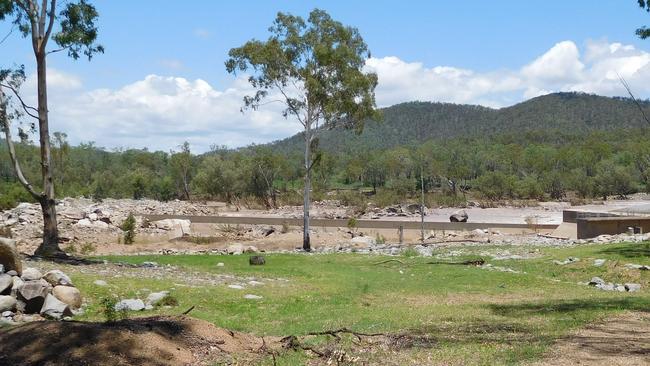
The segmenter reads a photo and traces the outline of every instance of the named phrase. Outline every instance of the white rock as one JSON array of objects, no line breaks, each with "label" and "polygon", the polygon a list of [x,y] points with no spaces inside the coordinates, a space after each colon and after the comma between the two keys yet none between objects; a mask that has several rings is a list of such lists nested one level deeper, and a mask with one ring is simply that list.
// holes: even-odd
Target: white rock
[{"label": "white rock", "polygon": [[231,284],[233,285],[228,285],[229,288],[234,289],[240,290],[244,289],[244,287],[240,285]]},{"label": "white rock", "polygon": [[98,219],[98,215],[95,213],[91,213],[86,217],[91,221],[97,221]]},{"label": "white rock", "polygon": [[244,249],[243,245],[236,243],[228,246],[226,250],[228,254],[233,255],[238,255],[242,254]]},{"label": "white rock", "polygon": [[44,316],[56,319],[60,319],[66,316],[71,316],[73,315],[68,305],[65,303],[59,300],[54,296],[49,293],[45,298],[45,300],[41,309],[40,314]]},{"label": "white rock", "polygon": [[245,296],[244,294],[244,299],[257,300],[264,298],[261,296],[250,294],[246,294]]},{"label": "white rock", "polygon": [[37,280],[41,279],[42,275],[42,274],[39,270],[34,268],[29,267],[24,269],[21,278],[26,281]]},{"label": "white rock", "polygon": [[82,299],[80,291],[76,287],[58,285],[53,288],[52,293],[57,299],[75,309],[81,308],[82,303]]},{"label": "white rock", "polygon": [[14,309],[16,305],[17,301],[14,297],[10,296],[4,296],[0,295],[0,312],[10,311]]},{"label": "white rock", "polygon": [[91,226],[94,224],[88,219],[83,219],[81,220],[80,220],[74,225],[79,226]]},{"label": "white rock", "polygon": [[624,285],[626,290],[629,292],[635,292],[640,291],[642,285],[638,284],[631,283],[627,283]]},{"label": "white rock", "polygon": [[67,286],[72,286],[72,281],[66,274],[59,270],[52,270],[47,272],[43,275],[43,279],[44,279],[49,283],[54,286],[60,285]]},{"label": "white rock", "polygon": [[146,304],[149,305],[154,306],[160,302],[164,299],[169,296],[169,291],[162,291],[160,292],[154,292],[149,294],[146,300]]},{"label": "white rock", "polygon": [[597,259],[595,260],[594,261],[594,266],[601,267],[599,266],[605,265],[603,264],[607,261],[604,259]]},{"label": "white rock", "polygon": [[100,286],[106,286],[108,285],[106,281],[102,280],[97,280],[93,282],[95,285]]},{"label": "white rock", "polygon": [[144,309],[145,305],[143,301],[139,299],[126,299],[119,301],[115,306],[115,310],[118,311],[140,311]]},{"label": "white rock", "polygon": [[223,267],[226,265],[222,262],[220,262],[215,266],[219,267]]}]

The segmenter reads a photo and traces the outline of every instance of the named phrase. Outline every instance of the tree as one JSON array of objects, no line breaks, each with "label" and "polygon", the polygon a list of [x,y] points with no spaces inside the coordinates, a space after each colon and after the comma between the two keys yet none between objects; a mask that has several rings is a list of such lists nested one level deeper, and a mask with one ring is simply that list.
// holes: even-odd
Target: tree
[{"label": "tree", "polygon": [[[14,168],[20,182],[41,205],[44,220],[43,241],[34,254],[43,256],[64,255],[58,244],[58,233],[56,213],[55,191],[53,177],[52,157],[50,145],[47,86],[47,55],[56,52],[67,51],[68,56],[76,60],[83,55],[90,60],[94,54],[104,52],[103,47],[96,44],[97,30],[95,23],[98,17],[95,7],[84,0],[66,3],[60,13],[56,14],[57,0],[44,0],[40,3],[36,0],[0,0],[0,20],[10,17],[24,37],[30,37],[36,62],[38,106],[36,108],[25,105],[20,98],[15,84],[3,82],[0,86],[13,92],[18,98],[25,113],[38,121],[42,186],[42,191],[38,192],[25,178],[21,172],[11,138],[11,127],[7,118],[0,116],[4,119],[2,123]],[[47,48],[51,37],[59,48],[51,50]],[[6,104],[4,95],[0,95],[0,103]]]},{"label": "tree", "polygon": [[358,30],[334,20],[324,11],[315,8],[310,14],[307,22],[301,17],[279,12],[270,30],[271,35],[267,41],[250,40],[240,47],[231,49],[226,64],[229,73],[250,72],[249,83],[257,90],[255,94],[244,98],[245,108],[256,109],[264,104],[271,90],[280,94],[278,101],[284,104],[283,116],[296,118],[304,129],[304,226],[303,249],[310,252],[309,220],[311,173],[314,162],[311,155],[312,148],[318,144],[318,134],[324,127],[333,128],[339,126],[362,131],[364,119],[379,117],[375,107],[374,90],[377,84],[377,74],[364,72],[363,68],[370,53]]},{"label": "tree", "polygon": [[[645,26],[642,27],[637,29],[636,32],[637,36],[638,36],[642,39],[646,39],[650,37],[650,29]],[[639,6],[648,12],[650,12],[650,1],[646,0],[637,0]]]},{"label": "tree", "polygon": [[171,153],[171,161],[170,161],[173,173],[182,190],[184,199],[190,200],[190,185],[192,165],[192,157],[189,144],[187,141],[180,145],[181,151],[176,153]]}]

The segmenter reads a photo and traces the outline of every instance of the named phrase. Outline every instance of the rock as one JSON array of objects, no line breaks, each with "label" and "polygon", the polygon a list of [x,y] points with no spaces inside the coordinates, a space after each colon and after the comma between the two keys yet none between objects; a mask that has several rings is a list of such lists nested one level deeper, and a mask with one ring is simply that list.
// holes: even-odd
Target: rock
[{"label": "rock", "polygon": [[151,223],[157,228],[163,230],[170,231],[169,235],[170,239],[182,237],[188,235],[192,234],[191,227],[191,223],[189,220],[175,219],[167,219],[158,221]]},{"label": "rock", "polygon": [[108,285],[106,281],[102,280],[97,280],[93,282],[95,285],[100,286],[106,286]]},{"label": "rock", "polygon": [[46,296],[48,295],[49,289],[47,282],[38,280],[31,281],[26,281],[22,287],[18,291],[18,299],[24,303],[24,308],[23,312],[28,314],[39,313],[43,305]]},{"label": "rock", "polygon": [[261,230],[262,235],[265,237],[266,237],[274,233],[275,232],[275,228],[273,227],[263,227]]},{"label": "rock", "polygon": [[21,278],[17,276],[13,276],[12,279],[13,282],[11,292],[11,296],[17,297],[17,292],[21,289],[24,284],[24,282]]},{"label": "rock", "polygon": [[17,301],[14,297],[10,296],[0,296],[0,312],[10,311],[15,309]]},{"label": "rock", "polygon": [[4,311],[1,313],[2,317],[4,317],[9,318],[14,316],[16,314],[12,311]]},{"label": "rock", "polygon": [[18,272],[17,272],[14,270],[9,270],[11,271],[7,271],[6,274],[13,276],[17,276],[19,275]]},{"label": "rock", "polygon": [[233,285],[228,285],[229,288],[234,289],[240,290],[244,289],[244,287],[240,285],[231,284]]},{"label": "rock", "polygon": [[82,297],[80,292],[77,288],[68,286],[59,285],[53,288],[52,293],[57,299],[64,303],[68,305],[73,309],[77,309],[81,307],[82,303]]},{"label": "rock", "polygon": [[0,294],[6,294],[10,293],[13,285],[13,280],[12,276],[5,274],[0,274]]},{"label": "rock", "polygon": [[148,261],[144,261],[140,266],[144,268],[153,268],[158,267],[158,263],[156,262]]},{"label": "rock", "polygon": [[368,246],[375,245],[375,239],[371,237],[367,236],[357,236],[353,238],[352,237],[351,242],[355,244],[361,244],[359,245],[355,245],[357,246],[370,247]]},{"label": "rock", "polygon": [[639,284],[630,283],[626,283],[624,286],[627,292],[635,292],[640,291],[641,287],[641,285]]},{"label": "rock", "polygon": [[254,286],[260,286],[265,284],[262,282],[257,281],[253,280],[252,280],[248,282],[249,285]]},{"label": "rock", "polygon": [[53,286],[61,285],[66,286],[72,286],[72,282],[70,278],[66,274],[59,270],[52,270],[45,273],[42,278],[44,279]]},{"label": "rock", "polygon": [[238,255],[242,254],[244,249],[242,245],[237,243],[236,244],[232,244],[227,247],[226,250],[229,255]]},{"label": "rock", "polygon": [[0,264],[0,274],[1,274],[5,272],[4,267],[4,265]]},{"label": "rock", "polygon": [[261,296],[250,294],[246,294],[245,296],[244,294],[244,299],[257,300],[264,298]]},{"label": "rock", "polygon": [[450,222],[467,222],[468,220],[468,215],[465,210],[459,210],[452,213],[449,218]]},{"label": "rock", "polygon": [[103,221],[95,221],[94,223],[93,221],[93,226],[100,229],[105,229],[109,228],[109,224]]},{"label": "rock", "polygon": [[[405,207],[405,211],[406,211],[411,214],[416,214],[416,213],[420,214],[420,205],[418,204],[410,204]],[[426,213],[426,208],[425,211]]]},{"label": "rock", "polygon": [[0,237],[0,264],[2,264],[5,271],[9,271],[13,270],[20,274],[22,273],[22,265],[19,254],[16,249],[16,241],[14,240]]},{"label": "rock", "polygon": [[650,266],[634,264],[626,264],[626,267],[633,269],[644,270],[650,270]]},{"label": "rock", "polygon": [[54,296],[49,293],[45,298],[40,314],[46,317],[58,320],[66,316],[72,316],[73,314],[69,306],[65,303],[61,301]]},{"label": "rock", "polygon": [[169,291],[162,291],[160,292],[154,292],[149,294],[146,300],[146,305],[154,306],[156,305],[169,296]]},{"label": "rock", "polygon": [[98,216],[96,213],[91,213],[86,217],[91,221],[97,221],[99,217]]},{"label": "rock", "polygon": [[570,257],[563,261],[555,260],[554,259],[553,263],[559,265],[564,265],[577,262],[581,259],[574,257]]},{"label": "rock", "polygon": [[266,257],[257,255],[255,256],[251,256],[249,259],[249,264],[252,265],[264,265],[265,263],[265,258]]},{"label": "rock", "polygon": [[81,219],[74,225],[79,226],[91,226],[94,224],[88,219]]},{"label": "rock", "polygon": [[601,285],[605,284],[605,281],[602,279],[598,277],[593,277],[588,284],[592,286]]},{"label": "rock", "polygon": [[253,246],[247,246],[244,251],[244,253],[257,253],[259,251],[257,247]]},{"label": "rock", "polygon": [[594,266],[595,266],[599,267],[603,265],[606,261],[605,259],[598,259],[594,260]]},{"label": "rock", "polygon": [[118,311],[140,311],[144,309],[145,309],[145,305],[143,301],[139,299],[126,299],[119,301],[115,306],[115,310]]},{"label": "rock", "polygon": [[220,262],[215,266],[219,267],[223,267],[226,265],[222,262]]},{"label": "rock", "polygon": [[34,268],[29,267],[24,269],[21,278],[25,281],[33,281],[41,279],[43,275],[42,274],[39,270]]}]

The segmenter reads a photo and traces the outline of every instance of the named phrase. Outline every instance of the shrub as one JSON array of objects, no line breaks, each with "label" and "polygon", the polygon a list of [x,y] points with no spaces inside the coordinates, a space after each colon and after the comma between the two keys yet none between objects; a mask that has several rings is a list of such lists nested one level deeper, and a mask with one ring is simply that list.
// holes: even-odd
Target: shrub
[{"label": "shrub", "polygon": [[104,317],[106,322],[110,323],[114,322],[118,320],[123,320],[128,318],[128,311],[123,309],[119,311],[115,309],[117,302],[114,298],[107,297],[100,300],[100,304],[101,308],[101,312]]},{"label": "shrub", "polygon": [[131,212],[122,224],[120,228],[124,231],[124,244],[133,244],[136,234],[135,235],[136,221],[134,216]]},{"label": "shrub", "polygon": [[88,243],[84,243],[80,248],[79,251],[82,255],[86,255],[94,253],[96,249],[96,247],[94,244],[90,243],[86,242]]},{"label": "shrub", "polygon": [[411,247],[406,247],[408,248],[404,248],[401,252],[401,255],[405,257],[415,257],[420,255],[420,253],[415,249]]},{"label": "shrub", "polygon": [[376,244],[385,244],[386,242],[386,238],[382,235],[378,233],[377,232],[375,240]]}]

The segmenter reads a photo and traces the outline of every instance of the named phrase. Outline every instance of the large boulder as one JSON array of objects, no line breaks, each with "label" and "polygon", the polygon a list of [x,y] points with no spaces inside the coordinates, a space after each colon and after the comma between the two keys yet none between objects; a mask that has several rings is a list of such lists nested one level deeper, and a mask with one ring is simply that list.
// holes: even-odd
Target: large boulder
[{"label": "large boulder", "polygon": [[10,293],[13,285],[13,277],[7,274],[0,274],[0,294],[6,294]]},{"label": "large boulder", "polygon": [[158,304],[162,301],[169,296],[169,291],[163,291],[159,292],[154,292],[149,294],[146,300],[146,306],[154,306]]},{"label": "large boulder", "polygon": [[80,308],[82,304],[82,297],[80,292],[76,287],[64,286],[60,285],[53,288],[52,293],[57,299],[66,304],[70,306],[71,308],[76,309]]},{"label": "large boulder", "polygon": [[465,210],[457,210],[451,214],[449,218],[450,222],[467,222],[468,220],[468,215]]},{"label": "large boulder", "polygon": [[373,245],[375,245],[375,239],[371,237],[367,236],[357,236],[353,238],[352,237],[351,242],[352,242],[354,247],[357,248],[367,248]]},{"label": "large boulder", "polygon": [[17,276],[13,276],[12,279],[13,284],[12,285],[11,292],[11,296],[17,297],[17,292],[21,289],[24,284],[24,282],[21,278]]},{"label": "large boulder", "polygon": [[61,301],[54,296],[49,293],[45,298],[44,302],[40,311],[40,313],[42,316],[54,319],[60,319],[66,316],[72,316],[73,314],[69,306],[65,303]]},{"label": "large boulder", "polygon": [[53,286],[63,285],[64,286],[72,286],[72,282],[70,278],[66,274],[59,270],[52,270],[45,273],[42,278]]},{"label": "large boulder", "polygon": [[26,281],[33,281],[41,279],[43,276],[41,272],[37,269],[29,267],[24,269],[21,278]]},{"label": "large boulder", "polygon": [[11,311],[15,309],[16,305],[17,302],[15,298],[11,296],[0,296],[0,312],[9,311]]},{"label": "large boulder", "polygon": [[244,246],[241,244],[236,243],[228,246],[226,250],[228,254],[233,255],[238,255],[242,254],[244,250]]},{"label": "large boulder", "polygon": [[38,281],[26,281],[20,290],[18,290],[18,299],[24,303],[24,307],[23,312],[25,313],[32,314],[39,313],[44,304],[45,298],[49,293],[49,284],[44,281],[36,280]]},{"label": "large boulder", "polygon": [[20,274],[22,273],[22,265],[19,254],[16,249],[16,241],[11,239],[5,238],[0,237],[0,264],[4,266],[4,271],[9,271],[13,270]]},{"label": "large boulder", "polygon": [[156,228],[164,230],[170,231],[169,236],[170,239],[186,236],[191,234],[191,223],[189,220],[175,219],[167,219],[158,221],[152,223]]}]

